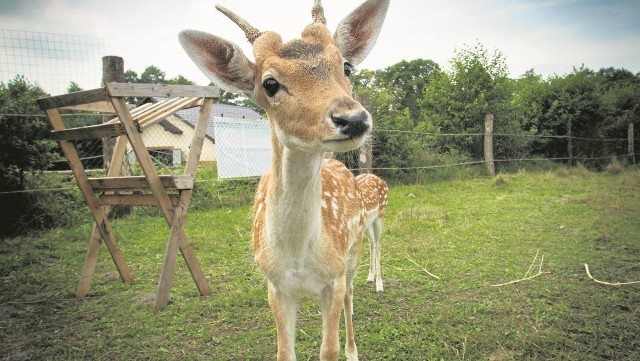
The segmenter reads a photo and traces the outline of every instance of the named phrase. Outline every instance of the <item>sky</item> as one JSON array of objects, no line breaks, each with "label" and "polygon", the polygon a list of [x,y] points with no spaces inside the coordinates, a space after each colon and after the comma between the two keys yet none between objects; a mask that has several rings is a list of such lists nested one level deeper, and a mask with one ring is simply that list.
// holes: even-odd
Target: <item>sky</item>
[{"label": "sky", "polygon": [[[516,78],[531,69],[544,76],[563,75],[582,65],[595,70],[605,67],[625,68],[635,73],[640,72],[640,0],[392,0],[380,37],[373,50],[359,68],[382,69],[403,60],[431,59],[446,70],[457,49],[470,48],[479,43],[490,51],[497,50],[502,53],[512,77]],[[182,50],[177,38],[180,30],[193,29],[209,32],[237,43],[251,59],[251,48],[240,29],[213,7],[217,3],[231,9],[259,29],[278,31],[285,41],[299,37],[301,29],[311,22],[310,10],[314,0],[181,0],[177,1],[125,0],[0,0],[0,28],[103,38],[133,46],[140,52],[159,55],[147,61],[165,71],[168,79],[180,74],[204,86],[209,82]],[[360,4],[362,0],[323,0],[328,27],[333,31],[341,19]],[[143,65],[136,64],[135,72],[142,72]],[[125,58],[125,69],[130,66]]]}]

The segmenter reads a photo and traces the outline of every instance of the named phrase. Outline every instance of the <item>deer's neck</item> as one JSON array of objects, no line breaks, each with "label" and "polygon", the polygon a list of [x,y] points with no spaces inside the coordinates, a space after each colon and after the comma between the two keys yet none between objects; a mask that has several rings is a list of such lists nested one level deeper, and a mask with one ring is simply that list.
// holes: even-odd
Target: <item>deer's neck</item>
[{"label": "deer's neck", "polygon": [[309,243],[318,239],[321,231],[321,195],[322,191],[321,176],[321,170],[324,153],[309,153],[285,147],[274,138],[270,179],[268,193],[266,222],[270,243],[277,248],[288,251],[293,255],[297,254],[308,247]]}]

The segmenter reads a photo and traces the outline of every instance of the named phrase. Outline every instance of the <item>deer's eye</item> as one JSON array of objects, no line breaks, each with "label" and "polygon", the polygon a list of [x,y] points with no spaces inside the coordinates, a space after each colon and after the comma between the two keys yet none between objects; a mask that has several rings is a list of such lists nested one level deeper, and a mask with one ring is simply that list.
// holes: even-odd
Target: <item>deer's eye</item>
[{"label": "deer's eye", "polygon": [[271,78],[268,78],[263,81],[262,85],[266,92],[269,97],[273,97],[278,91],[280,89],[280,85],[275,79]]},{"label": "deer's eye", "polygon": [[355,69],[354,68],[350,63],[346,62],[344,64],[344,72],[347,77],[348,77],[353,73]]}]

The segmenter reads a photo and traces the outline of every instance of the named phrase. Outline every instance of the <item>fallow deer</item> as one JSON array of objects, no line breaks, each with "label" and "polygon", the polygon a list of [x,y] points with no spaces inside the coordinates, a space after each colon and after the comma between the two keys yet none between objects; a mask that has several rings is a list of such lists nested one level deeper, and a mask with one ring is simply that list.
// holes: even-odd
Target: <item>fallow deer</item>
[{"label": "fallow deer", "polygon": [[362,62],[376,43],[390,0],[367,0],[340,22],[334,35],[328,29],[320,0],[316,0],[312,10],[312,23],[304,28],[301,38],[284,43],[278,33],[260,31],[232,12],[222,7],[216,7],[241,28],[252,45],[255,61],[250,61],[237,45],[219,37],[198,31],[188,30],[180,34],[181,43],[191,58],[214,83],[229,91],[243,93],[267,112],[271,131],[272,155],[270,170],[261,178],[254,204],[253,240],[255,262],[267,279],[269,303],[276,323],[278,360],[295,360],[295,331],[298,294],[310,292],[319,296],[323,331],[320,360],[337,360],[340,352],[339,329],[341,314],[344,310],[346,333],[345,352],[348,360],[357,360],[358,355],[353,332],[352,313],[352,285],[365,226],[365,207],[354,177],[342,163],[334,160],[323,160],[324,152],[343,152],[358,148],[371,130],[372,120],[366,109],[352,97],[352,88],[349,78],[354,66]]},{"label": "fallow deer", "polygon": [[364,203],[366,216],[365,227],[365,233],[369,241],[370,247],[370,266],[367,281],[371,283],[375,281],[375,288],[376,292],[383,292],[383,283],[381,275],[381,235],[385,210],[388,202],[388,186],[386,182],[377,176],[372,174],[362,174],[355,178]]}]

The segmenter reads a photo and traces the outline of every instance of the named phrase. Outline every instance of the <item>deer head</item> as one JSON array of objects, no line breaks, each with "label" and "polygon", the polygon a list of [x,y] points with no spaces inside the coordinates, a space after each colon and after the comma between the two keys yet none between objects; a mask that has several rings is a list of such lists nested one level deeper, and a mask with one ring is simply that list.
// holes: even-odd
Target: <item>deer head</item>
[{"label": "deer head", "polygon": [[285,43],[277,33],[270,31],[261,32],[227,9],[217,6],[218,10],[225,14],[242,29],[253,48],[254,61],[249,60],[237,45],[217,36],[194,30],[183,31],[180,35],[180,42],[190,57],[213,82],[225,90],[242,93],[265,109],[270,121],[272,132],[280,143],[287,147],[308,152],[345,151],[359,147],[371,128],[371,117],[364,107],[352,98],[352,89],[349,77],[355,66],[361,63],[371,50],[378,36],[389,4],[389,0],[368,0],[342,20],[333,36],[327,27],[320,0],[316,0],[312,10],[313,23],[305,27],[300,38]]}]

